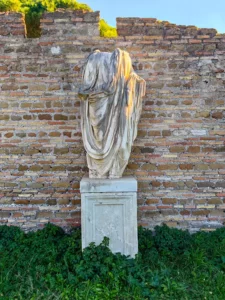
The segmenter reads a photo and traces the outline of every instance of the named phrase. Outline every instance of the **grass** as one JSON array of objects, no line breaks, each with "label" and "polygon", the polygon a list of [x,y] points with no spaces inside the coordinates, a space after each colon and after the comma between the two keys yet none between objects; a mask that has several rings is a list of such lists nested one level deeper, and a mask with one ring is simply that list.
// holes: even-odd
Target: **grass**
[{"label": "grass", "polygon": [[49,223],[43,230],[26,234],[17,227],[0,226],[0,299],[84,299],[119,299],[123,300],[138,299],[218,299],[225,300],[225,227],[212,232],[201,232],[191,235],[186,231],[171,229],[166,226],[156,227],[154,234],[149,230],[139,227],[139,253],[135,259],[131,259],[120,254],[112,254],[108,247],[108,238],[104,239],[101,245],[97,246],[92,244],[82,252],[81,247],[81,236],[80,229],[75,229],[67,235],[62,229]]}]

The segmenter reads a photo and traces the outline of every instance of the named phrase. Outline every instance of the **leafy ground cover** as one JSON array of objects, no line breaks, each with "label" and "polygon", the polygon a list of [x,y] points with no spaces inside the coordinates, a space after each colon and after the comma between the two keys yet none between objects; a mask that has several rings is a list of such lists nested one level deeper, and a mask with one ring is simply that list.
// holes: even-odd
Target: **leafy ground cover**
[{"label": "leafy ground cover", "polygon": [[[31,38],[35,38],[40,37],[41,33],[40,24],[40,19],[43,13],[43,12],[47,11],[52,12],[59,8],[78,10],[93,11],[87,4],[80,3],[75,0],[0,0],[0,12],[9,11],[13,11],[20,12],[24,13],[27,31],[27,37]],[[116,28],[111,26],[102,18],[99,25],[100,29],[100,36],[105,37],[116,37],[117,33]]]},{"label": "leafy ground cover", "polygon": [[156,227],[154,234],[149,230],[139,227],[139,253],[134,260],[119,254],[112,254],[107,246],[109,241],[106,237],[98,247],[92,244],[81,253],[81,234],[80,229],[75,229],[69,233],[65,233],[61,228],[48,224],[45,228],[36,232],[25,233],[17,227],[0,226],[0,299],[89,299],[119,299],[123,300],[140,299],[225,299],[225,227],[212,232],[201,232],[191,235],[187,232],[176,229],[171,229],[166,226]]}]

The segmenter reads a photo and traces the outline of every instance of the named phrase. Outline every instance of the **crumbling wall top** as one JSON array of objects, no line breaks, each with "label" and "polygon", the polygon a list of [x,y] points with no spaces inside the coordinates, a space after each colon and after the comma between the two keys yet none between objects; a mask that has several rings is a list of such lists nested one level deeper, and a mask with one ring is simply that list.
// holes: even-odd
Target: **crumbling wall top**
[{"label": "crumbling wall top", "polygon": [[22,13],[10,12],[0,12],[0,36],[10,36],[25,37],[26,35],[26,29],[24,16]]},{"label": "crumbling wall top", "polygon": [[82,10],[75,10],[77,11],[71,10],[59,9],[54,12],[45,12],[42,17],[41,22],[42,36],[50,36],[54,35],[61,36],[76,35],[81,36],[79,35],[88,36],[99,36],[99,25],[100,15],[99,11],[95,12],[91,12]]},{"label": "crumbling wall top", "polygon": [[117,30],[119,36],[157,36],[165,38],[172,36],[176,37],[176,39],[186,38],[190,37],[191,38],[196,38],[201,35],[203,38],[212,38],[217,35],[217,30],[209,28],[197,28],[196,26],[192,26],[179,25],[173,24],[167,21],[161,21],[154,18],[117,18]]}]

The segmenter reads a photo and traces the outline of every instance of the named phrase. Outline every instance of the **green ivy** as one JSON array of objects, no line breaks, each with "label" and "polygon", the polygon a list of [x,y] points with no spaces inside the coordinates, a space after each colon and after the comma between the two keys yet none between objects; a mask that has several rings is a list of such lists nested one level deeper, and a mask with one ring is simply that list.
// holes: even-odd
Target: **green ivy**
[{"label": "green ivy", "polygon": [[[25,19],[27,31],[27,37],[31,38],[35,38],[40,37],[41,33],[40,24],[40,19],[43,13],[43,12],[47,11],[52,12],[59,8],[78,10],[93,11],[87,4],[80,3],[75,0],[0,0],[0,11],[12,11],[21,12],[25,14]],[[116,37],[117,33],[116,28],[110,26],[102,19],[100,22],[100,36],[105,37]]]},{"label": "green ivy", "polygon": [[201,232],[191,235],[186,231],[171,229],[166,226],[156,227],[154,232],[143,228],[139,228],[139,252],[135,260],[120,254],[112,254],[108,247],[110,239],[104,238],[101,244],[97,246],[93,243],[82,252],[81,247],[81,234],[80,229],[74,229],[69,233],[65,233],[61,228],[48,223],[43,229],[36,232],[25,233],[17,227],[0,226],[0,299],[44,299],[60,299],[64,300],[71,299],[115,300],[174,299],[225,299],[225,227],[209,233]]}]

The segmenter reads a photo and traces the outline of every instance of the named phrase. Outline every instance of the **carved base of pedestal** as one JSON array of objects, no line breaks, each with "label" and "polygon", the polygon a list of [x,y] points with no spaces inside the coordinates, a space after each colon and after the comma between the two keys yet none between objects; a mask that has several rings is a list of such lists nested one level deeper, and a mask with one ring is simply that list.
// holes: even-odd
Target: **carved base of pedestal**
[{"label": "carved base of pedestal", "polygon": [[125,177],[117,179],[94,179],[85,177],[81,181],[80,189],[81,193],[82,237],[82,247],[83,249],[93,242],[97,245],[101,243],[105,235],[111,240],[109,246],[113,253],[119,252],[126,255],[133,257],[137,254],[138,250],[137,231],[137,181],[131,177]]}]

